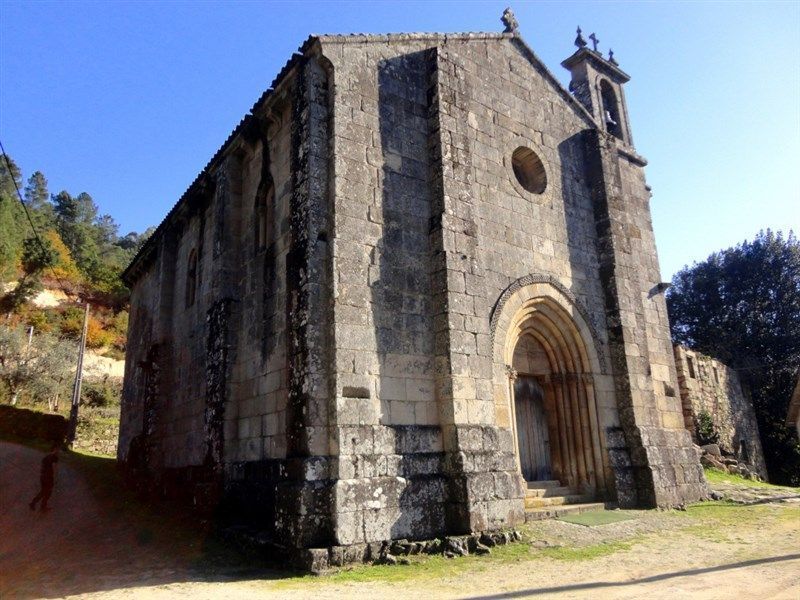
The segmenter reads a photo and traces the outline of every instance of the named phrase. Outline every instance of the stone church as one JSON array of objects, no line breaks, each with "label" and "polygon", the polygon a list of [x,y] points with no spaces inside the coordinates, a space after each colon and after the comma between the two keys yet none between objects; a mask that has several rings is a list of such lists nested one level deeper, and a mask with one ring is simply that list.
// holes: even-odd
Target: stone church
[{"label": "stone church", "polygon": [[555,512],[561,504],[602,502],[623,507],[669,507],[706,496],[704,476],[684,420],[650,213],[644,159],[635,149],[623,90],[630,76],[577,33],[577,50],[561,64],[572,76],[566,90],[521,37],[508,10],[503,33],[411,34],[310,36],[165,217],[124,275],[133,292],[118,456],[130,475],[161,494],[178,497],[260,531],[289,554],[336,562],[364,559],[377,542],[492,531]]}]

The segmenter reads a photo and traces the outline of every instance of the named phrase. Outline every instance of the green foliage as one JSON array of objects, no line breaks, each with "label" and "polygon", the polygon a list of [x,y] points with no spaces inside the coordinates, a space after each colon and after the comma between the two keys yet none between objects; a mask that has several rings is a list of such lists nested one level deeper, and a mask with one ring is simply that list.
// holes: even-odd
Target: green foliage
[{"label": "green foliage", "polygon": [[46,269],[56,264],[57,256],[52,247],[48,247],[46,240],[40,241],[34,238],[26,238],[22,244],[21,263],[23,274],[16,286],[11,290],[0,297],[0,312],[7,314],[18,310],[27,303],[37,293],[42,289],[40,275]]},{"label": "green foliage", "polygon": [[24,327],[16,327],[12,328],[0,325],[0,389],[7,400],[12,401],[23,395],[31,402],[49,401],[53,398],[68,392],[75,352],[74,345],[47,334],[34,335],[29,344],[28,333]]},{"label": "green foliage", "polygon": [[587,546],[575,547],[553,547],[545,548],[541,550],[542,555],[553,559],[570,562],[591,560],[611,555],[621,551],[626,551],[631,549],[633,545],[633,541],[610,541]]},{"label": "green foliage", "polygon": [[24,215],[18,201],[11,195],[0,189],[0,280],[6,280],[14,278],[16,272],[21,251],[21,247],[25,232]]},{"label": "green foliage", "polygon": [[95,231],[94,222],[97,215],[97,207],[89,194],[83,193],[76,197],[72,197],[67,191],[62,191],[52,198],[56,217],[56,226],[59,234],[68,248],[72,257],[85,273],[89,271],[99,257],[98,239],[100,235]]},{"label": "green foliage", "polygon": [[28,303],[43,287],[39,277],[23,277],[14,288],[0,297],[0,314],[6,314],[17,311]]},{"label": "green foliage", "polygon": [[54,267],[58,261],[58,256],[50,243],[47,239],[39,239],[32,237],[25,239],[22,245],[22,249],[21,264],[26,276],[38,275],[45,270]]},{"label": "green foliage", "polygon": [[[50,196],[46,177],[39,171],[32,173],[25,186],[23,202],[46,249],[42,249],[33,239],[30,225],[17,196],[14,183],[21,187],[22,177],[19,169],[12,161],[10,170],[3,160],[0,164],[0,282],[24,279],[10,295],[0,291],[0,310],[20,312],[40,286],[38,281],[30,281],[41,277],[54,279],[60,287],[65,285],[93,303],[111,307],[117,312],[125,308],[130,292],[119,277],[152,232],[153,227],[141,234],[132,231],[120,238],[118,225],[110,215],[101,214],[93,198],[85,192],[74,195],[65,190]],[[115,331],[109,342],[124,348],[124,340],[119,340],[119,332]],[[74,335],[75,323],[66,318],[67,334]]]},{"label": "green foliage", "polygon": [[800,446],[795,435],[784,424],[800,358],[800,243],[790,231],[788,237],[768,231],[758,233],[755,239],[713,254],[701,263],[685,268],[675,275],[667,296],[673,340],[720,359],[736,369],[751,395],[756,412],[770,478],[773,482],[800,485]]},{"label": "green foliage", "polygon": [[124,351],[126,347],[128,325],[129,323],[129,314],[126,310],[122,310],[115,314],[110,323],[110,330],[114,335],[113,345],[114,349],[122,351],[122,358],[124,358]]},{"label": "green foliage", "polygon": [[24,316],[24,321],[28,326],[32,326],[36,332],[47,333],[51,333],[53,330],[53,314],[51,311],[47,311],[33,307],[29,307]]},{"label": "green foliage", "polygon": [[79,339],[82,333],[83,328],[84,310],[76,306],[69,306],[61,313],[60,318],[59,329],[64,336],[74,339]]},{"label": "green foliage", "polygon": [[8,157],[9,166],[6,162],[5,158],[0,158],[0,193],[8,197],[16,198],[16,189],[21,187],[21,173],[19,168],[11,157]]},{"label": "green foliage", "polygon": [[50,199],[47,180],[41,172],[35,171],[30,177],[24,191],[24,197],[26,205],[31,213],[34,224],[39,232],[50,229],[55,228],[55,214]]},{"label": "green foliage", "polygon": [[705,411],[701,411],[697,416],[695,420],[696,431],[700,445],[717,444],[720,438],[719,433],[711,415]]},{"label": "green foliage", "polygon": [[81,394],[81,403],[93,407],[102,407],[117,406],[120,404],[121,390],[121,384],[106,377],[103,381],[85,381],[82,387]]},{"label": "green foliage", "polygon": [[737,474],[729,473],[713,468],[704,468],[706,480],[711,484],[734,484],[749,487],[782,490],[793,490],[789,487],[777,486],[770,483],[748,479]]}]

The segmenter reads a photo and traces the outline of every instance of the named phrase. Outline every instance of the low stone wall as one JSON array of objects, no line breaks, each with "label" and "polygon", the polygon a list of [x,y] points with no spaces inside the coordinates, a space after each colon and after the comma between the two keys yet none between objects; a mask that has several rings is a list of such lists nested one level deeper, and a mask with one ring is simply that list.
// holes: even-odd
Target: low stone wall
[{"label": "low stone wall", "polygon": [[67,431],[67,420],[61,415],[43,413],[27,409],[10,406],[0,406],[0,437],[7,439],[40,440],[46,442],[63,442]]},{"label": "low stone wall", "polygon": [[119,407],[82,407],[79,416],[75,440],[73,444],[73,448],[107,456],[116,457],[119,432]]}]

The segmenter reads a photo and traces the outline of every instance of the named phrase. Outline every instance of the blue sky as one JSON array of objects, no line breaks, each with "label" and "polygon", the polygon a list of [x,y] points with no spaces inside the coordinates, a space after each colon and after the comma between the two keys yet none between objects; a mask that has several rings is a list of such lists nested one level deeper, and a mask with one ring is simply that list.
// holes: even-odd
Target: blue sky
[{"label": "blue sky", "polygon": [[[268,85],[290,55],[310,33],[433,31],[500,31],[499,17],[508,2],[106,2],[0,2],[0,139],[27,176],[38,168],[49,178],[51,191],[87,192],[120,223],[122,233],[157,224]],[[626,92],[636,150],[650,161],[646,174],[654,192],[651,206],[664,279],[683,266],[753,236],[762,228],[800,230],[800,2],[516,2],[512,2],[524,38],[551,70],[566,84],[567,73],[558,63],[572,53],[576,24],[599,38],[601,51],[613,48],[622,68],[632,76]]]}]

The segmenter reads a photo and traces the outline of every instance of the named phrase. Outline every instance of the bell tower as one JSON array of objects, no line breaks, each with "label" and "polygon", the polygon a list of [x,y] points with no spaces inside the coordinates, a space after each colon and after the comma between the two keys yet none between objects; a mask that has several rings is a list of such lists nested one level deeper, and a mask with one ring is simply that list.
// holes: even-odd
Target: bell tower
[{"label": "bell tower", "polygon": [[561,63],[571,74],[570,90],[574,95],[594,117],[601,129],[615,136],[629,146],[633,145],[623,88],[624,84],[631,79],[623,70],[622,72],[610,49],[608,58],[604,58],[598,48],[599,40],[593,32],[589,37],[594,48],[590,49],[578,26],[575,42],[577,49],[575,53]]}]

